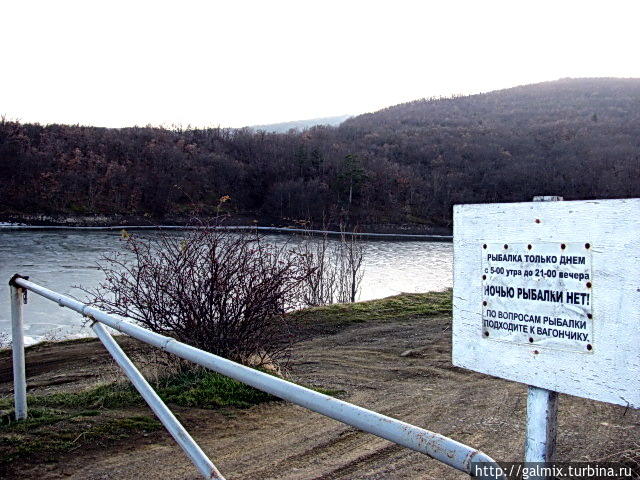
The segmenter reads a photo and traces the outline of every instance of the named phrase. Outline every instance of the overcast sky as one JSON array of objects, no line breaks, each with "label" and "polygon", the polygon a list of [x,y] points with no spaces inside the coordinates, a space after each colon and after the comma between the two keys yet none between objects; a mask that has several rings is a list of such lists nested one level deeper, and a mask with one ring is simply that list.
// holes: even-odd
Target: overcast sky
[{"label": "overcast sky", "polygon": [[640,77],[640,1],[456,1],[291,1],[100,1],[3,1],[0,5],[0,114],[26,122],[83,124],[114,127],[140,125],[240,126],[365,112],[417,98],[486,91],[565,77]]}]

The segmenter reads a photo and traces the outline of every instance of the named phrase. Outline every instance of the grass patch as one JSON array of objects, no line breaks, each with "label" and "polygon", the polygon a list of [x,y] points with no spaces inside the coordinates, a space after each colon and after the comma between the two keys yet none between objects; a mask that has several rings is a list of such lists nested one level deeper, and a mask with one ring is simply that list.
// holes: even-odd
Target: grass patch
[{"label": "grass patch", "polygon": [[187,407],[210,408],[232,407],[245,408],[264,402],[277,399],[273,396],[225,376],[209,371],[199,369],[171,377],[170,381],[160,382],[157,392],[166,403]]},{"label": "grass patch", "polygon": [[133,387],[128,384],[122,383],[114,383],[97,386],[78,392],[64,392],[45,395],[29,395],[27,401],[27,405],[42,407],[76,409],[107,409],[124,408],[132,406],[141,405],[143,401],[141,397]]},{"label": "grass patch", "polygon": [[[15,461],[28,459],[33,462],[54,461],[56,457],[81,447],[89,447],[96,444],[105,445],[117,440],[163,428],[161,424],[153,415],[140,415],[146,403],[129,383],[119,382],[89,388],[80,392],[58,393],[28,396],[29,417],[25,420],[17,422],[11,409],[0,415],[0,475]],[[202,369],[169,376],[156,382],[154,389],[167,404],[188,407],[216,409],[228,407],[245,408],[264,402],[277,400],[277,398],[217,373]],[[0,399],[0,409],[12,408],[12,398]],[[337,395],[344,392],[323,389],[314,389],[328,395]]]},{"label": "grass patch", "polygon": [[[25,421],[16,421],[12,408],[12,398],[0,399],[0,410],[6,410],[0,417],[0,476],[14,461],[28,459],[37,462],[54,460],[62,454],[79,448],[98,444],[105,445],[117,440],[162,428],[161,424],[153,415],[140,415],[145,403],[143,399],[129,383],[119,382],[94,387],[81,391],[28,396],[29,416]],[[188,407],[211,408],[231,407],[244,408],[276,398],[211,371],[199,369],[187,373],[172,375],[158,381],[154,387],[162,399],[168,404]]]},{"label": "grass patch", "polygon": [[[220,374],[202,369],[198,369],[189,372],[169,376],[158,381],[153,387],[166,404],[188,407],[209,408],[213,409],[224,407],[246,408],[264,402],[274,400],[275,397]],[[141,406],[146,403],[130,383],[118,382],[93,387],[79,392],[67,392],[44,395],[29,395],[26,403],[31,407],[43,407],[53,409],[114,409]],[[0,399],[0,408],[11,408],[12,398]]]},{"label": "grass patch", "polygon": [[[129,383],[119,382],[94,387],[81,391],[28,396],[28,419],[17,422],[12,409],[12,398],[0,399],[0,410],[8,409],[0,416],[0,478],[4,469],[8,469],[15,460],[28,458],[35,462],[48,461],[81,447],[89,447],[96,444],[105,445],[117,440],[162,428],[161,423],[152,415],[140,415],[146,407],[143,399]],[[214,408],[231,407],[246,408],[256,404],[277,399],[272,396],[224,376],[202,369],[185,373],[172,375],[158,381],[153,387],[166,403],[185,407]]]},{"label": "grass patch", "polygon": [[163,428],[161,422],[154,417],[149,415],[134,415],[121,418],[113,418],[108,421],[92,427],[87,431],[82,433],[87,439],[100,441],[109,440],[114,440],[129,437],[132,433],[149,432]]},{"label": "grass patch", "polygon": [[4,415],[0,424],[0,472],[6,469],[15,461],[28,459],[34,461],[53,461],[62,453],[69,452],[90,444],[99,444],[104,445],[116,440],[129,437],[134,434],[156,431],[163,426],[151,415],[131,415],[120,417],[103,416],[96,411],[77,411],[73,412],[44,408],[30,408],[28,419],[18,422],[10,415]]},{"label": "grass patch", "polygon": [[391,321],[400,321],[414,318],[448,314],[452,314],[452,289],[441,292],[436,292],[409,294],[403,294],[376,300],[347,304],[340,304],[311,308],[291,313],[291,319],[302,326],[319,327],[343,327],[353,324],[376,320]]},{"label": "grass patch", "polygon": [[63,411],[48,409],[30,408],[28,418],[18,423],[15,419],[15,415],[13,411],[3,414],[0,418],[0,431],[5,432],[10,432],[23,433],[39,427],[56,423],[73,417],[74,416]]}]

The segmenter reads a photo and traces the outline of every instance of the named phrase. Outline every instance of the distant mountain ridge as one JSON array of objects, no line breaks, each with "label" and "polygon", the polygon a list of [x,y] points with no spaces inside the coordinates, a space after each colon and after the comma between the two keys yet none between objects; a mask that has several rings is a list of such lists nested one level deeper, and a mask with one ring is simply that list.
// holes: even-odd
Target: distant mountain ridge
[{"label": "distant mountain ridge", "polygon": [[352,117],[351,115],[339,115],[341,116],[324,117],[311,119],[290,121],[271,124],[249,126],[249,128],[255,131],[265,131],[271,133],[287,133],[292,129],[303,130],[314,126],[321,125],[337,126],[346,120]]}]

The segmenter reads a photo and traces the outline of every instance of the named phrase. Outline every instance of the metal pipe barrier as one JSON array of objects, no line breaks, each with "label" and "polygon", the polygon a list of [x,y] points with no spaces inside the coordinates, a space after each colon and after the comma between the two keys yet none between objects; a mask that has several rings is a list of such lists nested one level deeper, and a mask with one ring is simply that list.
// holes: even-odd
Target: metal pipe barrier
[{"label": "metal pipe barrier", "polygon": [[[103,324],[139,340],[270,394],[426,455],[474,477],[474,464],[493,465],[498,468],[496,462],[484,453],[447,437],[312,390],[193,347],[166,336],[152,332],[123,319],[112,316],[98,309],[29,281],[16,274],[9,284],[21,294],[27,290],[75,311],[92,320],[92,328],[163,423],[196,465],[206,478],[223,479],[208,458],[206,462],[194,452],[203,453],[183,428],[102,326]],[[16,409],[18,413],[18,398],[25,385],[15,385]],[[15,377],[14,382],[24,382],[24,378]],[[24,398],[24,409],[26,418],[26,398]],[[180,444],[180,438],[186,441]],[[191,450],[187,451],[186,443]]]}]

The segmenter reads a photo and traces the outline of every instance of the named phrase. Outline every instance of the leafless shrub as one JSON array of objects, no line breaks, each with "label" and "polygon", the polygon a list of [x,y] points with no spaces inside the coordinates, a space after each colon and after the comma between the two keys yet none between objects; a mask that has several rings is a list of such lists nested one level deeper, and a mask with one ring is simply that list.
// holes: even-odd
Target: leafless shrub
[{"label": "leafless shrub", "polygon": [[7,349],[11,347],[11,340],[9,334],[5,332],[0,332],[0,350],[4,350]]},{"label": "leafless shrub", "polygon": [[359,293],[364,272],[362,266],[365,253],[365,248],[361,238],[354,234],[343,232],[338,240],[330,240],[326,234],[318,238],[307,238],[298,249],[308,271],[303,285],[302,298],[304,305],[315,306],[336,303],[347,303],[356,301]]},{"label": "leafless shrub", "polygon": [[162,379],[178,374],[184,373],[198,368],[198,366],[191,362],[159,349],[155,348],[146,348],[136,352],[135,359],[136,364],[142,371],[148,381],[153,385],[158,386]]},{"label": "leafless shrub", "polygon": [[338,302],[341,303],[355,302],[359,292],[364,272],[362,268],[362,264],[364,257],[364,244],[357,235],[343,232],[341,238],[338,249],[338,258],[339,262],[338,277]]},{"label": "leafless shrub", "polygon": [[41,339],[42,342],[58,342],[64,339],[65,337],[64,333],[63,333],[61,328],[54,328],[56,329],[51,329],[44,333],[44,334]]},{"label": "leafless shrub", "polygon": [[307,274],[301,292],[301,299],[304,306],[316,306],[334,303],[337,298],[337,287],[338,267],[335,260],[336,256],[335,248],[331,243],[326,234],[320,237],[307,237],[298,247],[298,251],[308,273]]},{"label": "leafless shrub", "polygon": [[211,228],[205,228],[177,236],[162,234],[148,239],[125,235],[125,251],[105,256],[100,265],[105,278],[96,289],[89,291],[93,303],[111,313],[131,318],[155,332],[172,336],[188,344],[233,360],[255,365],[270,364],[283,359],[287,353],[285,313],[300,303],[300,287],[310,271],[298,253],[292,252],[288,245],[278,247],[265,243],[257,234],[232,232]]}]

